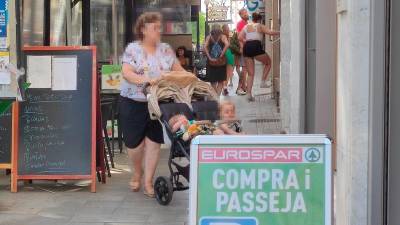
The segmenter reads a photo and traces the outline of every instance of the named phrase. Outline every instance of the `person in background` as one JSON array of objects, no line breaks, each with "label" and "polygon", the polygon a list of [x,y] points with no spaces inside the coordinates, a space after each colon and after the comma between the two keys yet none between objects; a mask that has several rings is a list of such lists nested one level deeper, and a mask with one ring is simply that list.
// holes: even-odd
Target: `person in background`
[{"label": "person in background", "polygon": [[238,13],[241,18],[241,20],[237,23],[236,30],[239,34],[241,32],[244,27],[248,24],[249,17],[247,9],[243,8],[241,9],[240,9]]},{"label": "person in background", "polygon": [[133,165],[133,175],[129,183],[132,190],[136,192],[141,189],[142,176],[143,172],[142,164],[144,164],[144,194],[149,197],[154,197],[153,178],[158,163],[161,143],[163,143],[163,133],[161,124],[155,120],[151,120],[149,115],[147,99],[143,92],[144,85],[148,83],[153,84],[163,76],[163,72],[172,71],[184,71],[176,57],[174,52],[169,45],[161,42],[161,27],[162,18],[159,13],[150,12],[142,14],[137,20],[135,27],[135,33],[138,40],[129,44],[126,48],[122,58],[122,71],[123,79],[121,84],[120,115],[121,127],[125,144],[128,150],[128,155]]},{"label": "person in background", "polygon": [[257,60],[264,64],[261,86],[262,88],[267,87],[266,81],[271,67],[271,60],[269,56],[262,47],[262,43],[265,34],[272,35],[279,35],[279,32],[269,30],[265,25],[260,24],[262,17],[259,13],[252,13],[252,19],[253,23],[245,26],[239,35],[239,40],[244,41],[243,53],[246,63],[248,71],[247,88],[247,95],[249,101],[255,101],[254,97],[252,94],[252,89],[254,81],[255,69],[255,60]]},{"label": "person in background", "polygon": [[225,53],[229,47],[229,43],[226,37],[222,32],[221,26],[217,24],[213,24],[210,34],[207,37],[205,41],[205,49],[204,49],[208,59],[207,66],[207,76],[206,80],[211,83],[217,94],[220,95],[226,78],[226,65],[227,59],[226,61]]},{"label": "person in background", "polygon": [[[224,81],[223,95],[226,96],[229,94],[227,86],[228,82],[232,83],[232,79],[234,70],[235,60],[234,56],[230,48],[229,47],[225,53],[225,56],[227,60],[226,70],[227,76],[226,74],[227,78],[225,82]],[[229,26],[226,24],[225,23],[222,27],[222,31],[223,33],[227,38],[229,45],[230,43],[230,33]]]},{"label": "person in background", "polygon": [[[247,73],[248,73],[246,65],[243,54],[243,47],[244,43],[240,41],[240,49],[242,54],[240,56],[236,57],[235,56],[235,60],[236,70],[239,76],[239,82],[236,94],[240,95],[244,95],[246,94],[247,86],[246,88]],[[239,15],[241,19],[237,24],[236,29],[236,31],[239,35],[242,30],[247,24],[249,19],[249,17],[247,9],[243,8],[239,10]]]},{"label": "person in background", "polygon": [[190,68],[189,67],[189,58],[186,57],[186,48],[183,46],[181,46],[177,48],[176,53],[176,54],[181,66],[186,69]]}]

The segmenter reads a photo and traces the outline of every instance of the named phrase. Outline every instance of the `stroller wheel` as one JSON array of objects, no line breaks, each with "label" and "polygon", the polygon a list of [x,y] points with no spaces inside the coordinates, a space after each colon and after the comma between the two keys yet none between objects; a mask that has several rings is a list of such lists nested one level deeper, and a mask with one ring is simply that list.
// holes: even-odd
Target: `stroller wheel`
[{"label": "stroller wheel", "polygon": [[154,187],[155,191],[155,196],[158,203],[162,205],[167,205],[171,202],[173,194],[173,187],[170,179],[166,177],[162,176],[156,179]]}]

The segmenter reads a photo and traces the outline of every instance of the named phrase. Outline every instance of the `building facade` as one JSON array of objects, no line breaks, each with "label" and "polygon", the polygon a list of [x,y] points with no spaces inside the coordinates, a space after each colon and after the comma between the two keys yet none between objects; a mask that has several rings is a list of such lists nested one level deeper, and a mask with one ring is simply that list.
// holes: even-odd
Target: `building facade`
[{"label": "building facade", "polygon": [[400,107],[396,100],[400,93],[397,88],[399,65],[395,60],[400,50],[398,43],[399,29],[394,25],[400,18],[398,14],[400,5],[397,1],[349,0],[334,1],[316,0],[282,0],[282,18],[281,38],[282,42],[281,85],[281,108],[283,127],[287,133],[326,133],[332,138],[335,148],[333,153],[336,159],[335,194],[336,201],[335,214],[336,224],[345,225],[387,225],[400,224],[400,217],[397,212],[400,198],[396,191],[400,186],[399,178],[395,175],[399,168],[400,155],[397,150],[398,142],[399,122],[397,118]]},{"label": "building facade", "polygon": [[[393,0],[280,0],[281,41],[280,96],[282,127],[286,133],[324,133],[329,135],[334,143],[334,156],[336,163],[335,189],[336,197],[336,224],[345,225],[400,225],[400,213],[396,212],[400,205],[400,195],[396,193],[400,188],[400,178],[396,175],[400,168],[400,151],[396,150],[400,140],[397,136],[400,132],[400,106],[397,102],[397,98],[400,94],[400,63],[396,63],[400,55],[400,29],[395,23],[400,20],[400,2]],[[68,45],[77,44],[87,45],[95,43],[98,38],[102,43],[104,51],[98,59],[116,61],[126,43],[132,39],[131,27],[134,20],[141,11],[133,3],[142,3],[144,9],[146,1],[111,0],[93,1],[75,1],[71,8],[61,1],[27,0],[10,0],[10,39],[17,40],[10,45],[10,60],[17,64],[18,52],[22,45]],[[184,1],[187,5],[186,9],[198,7],[201,1]],[[61,12],[66,17],[60,21],[51,21],[52,14],[57,15]],[[187,34],[177,34],[172,31],[169,38]],[[16,21],[17,12],[22,13]],[[193,19],[189,15],[184,21]],[[37,9],[23,11],[24,8]]]}]

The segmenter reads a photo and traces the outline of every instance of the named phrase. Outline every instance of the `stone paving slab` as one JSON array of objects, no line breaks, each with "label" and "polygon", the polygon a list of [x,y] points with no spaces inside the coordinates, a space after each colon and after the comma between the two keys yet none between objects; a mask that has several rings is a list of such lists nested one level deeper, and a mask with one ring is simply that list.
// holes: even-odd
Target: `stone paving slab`
[{"label": "stone paving slab", "polygon": [[[172,201],[169,206],[161,206],[153,199],[145,197],[142,192],[134,193],[129,190],[128,184],[130,176],[130,169],[125,151],[121,154],[115,153],[116,168],[112,170],[112,177],[107,179],[107,184],[97,184],[97,193],[90,193],[89,187],[76,186],[72,181],[61,181],[57,183],[50,181],[34,181],[33,184],[24,186],[20,183],[19,192],[15,194],[10,193],[9,176],[5,176],[4,170],[0,170],[0,225],[132,225],[181,225],[185,223],[188,212],[188,191],[174,193]],[[243,120],[244,131],[248,134],[273,134],[280,133],[280,116],[273,100],[268,94],[271,89],[258,89],[260,76],[256,76],[254,92],[257,101],[249,104],[244,96],[237,96],[233,93],[236,87],[231,88],[231,96],[221,97],[235,101],[238,117]],[[169,150],[164,146],[156,175],[169,175],[167,164]],[[238,79],[237,74],[234,78],[234,84]],[[260,71],[262,67],[258,65],[256,70]]]}]

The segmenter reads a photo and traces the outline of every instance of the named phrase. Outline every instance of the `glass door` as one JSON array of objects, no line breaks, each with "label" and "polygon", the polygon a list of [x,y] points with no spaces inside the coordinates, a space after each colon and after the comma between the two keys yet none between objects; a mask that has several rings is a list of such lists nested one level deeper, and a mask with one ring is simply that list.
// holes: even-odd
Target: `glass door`
[{"label": "glass door", "polygon": [[44,0],[24,0],[21,5],[22,9],[22,38],[21,36],[23,46],[28,46],[43,45],[44,43]]},{"label": "glass door", "polygon": [[98,61],[102,63],[111,63],[118,64],[120,60],[119,59],[123,52],[125,45],[125,5],[123,0],[90,0],[90,39],[92,44],[97,46],[97,53]]}]

